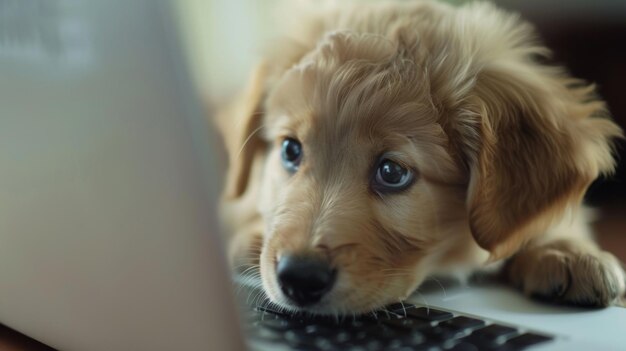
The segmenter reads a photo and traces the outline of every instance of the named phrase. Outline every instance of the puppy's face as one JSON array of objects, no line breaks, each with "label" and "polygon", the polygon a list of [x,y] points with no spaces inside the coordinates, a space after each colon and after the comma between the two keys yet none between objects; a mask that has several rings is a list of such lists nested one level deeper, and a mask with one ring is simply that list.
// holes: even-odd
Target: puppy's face
[{"label": "puppy's face", "polygon": [[[224,194],[231,211],[228,220],[235,230],[235,242],[258,242],[247,238],[258,234],[257,223],[263,223],[260,268],[263,286],[272,301],[288,308],[328,314],[366,312],[407,296],[432,272],[450,272],[454,267],[475,268],[489,257],[494,260],[511,256],[523,245],[542,233],[571,205],[578,205],[587,187],[598,175],[612,170],[611,139],[621,134],[619,128],[602,116],[602,104],[594,100],[591,89],[578,86],[560,71],[539,65],[534,57],[546,51],[537,46],[529,28],[487,6],[470,6],[454,12],[426,3],[422,5],[391,5],[383,11],[375,7],[364,9],[360,17],[323,16],[313,21],[313,28],[322,29],[334,17],[343,28],[353,21],[354,31],[336,32],[323,37],[304,35],[292,53],[283,47],[281,52],[286,64],[274,59],[257,71],[246,95],[220,118],[230,158],[229,178]],[[433,21],[434,16],[449,19]]]},{"label": "puppy's face", "polygon": [[364,312],[406,297],[435,268],[446,264],[457,247],[472,245],[465,218],[465,175],[457,166],[450,154],[447,138],[436,120],[437,113],[428,98],[428,84],[412,65],[404,63],[393,48],[380,44],[373,52],[365,49],[376,39],[359,37],[364,47],[345,48],[347,38],[336,34],[329,42],[347,51],[325,53],[334,57],[356,55],[364,62],[356,64],[352,61],[329,64],[323,55],[315,56],[286,72],[268,99],[264,133],[267,143],[272,145],[266,160],[259,207],[266,225],[260,263],[264,287],[273,301],[285,306],[325,313]]}]

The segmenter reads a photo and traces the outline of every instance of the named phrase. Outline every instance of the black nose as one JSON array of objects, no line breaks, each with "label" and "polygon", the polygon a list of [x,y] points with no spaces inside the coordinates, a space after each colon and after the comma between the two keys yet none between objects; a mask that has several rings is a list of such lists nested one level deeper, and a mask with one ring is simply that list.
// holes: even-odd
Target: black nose
[{"label": "black nose", "polygon": [[310,305],[319,301],[325,293],[331,290],[335,280],[336,272],[328,263],[319,258],[305,256],[283,255],[279,261],[277,267],[277,275],[279,284],[284,294],[295,303],[300,306]]}]

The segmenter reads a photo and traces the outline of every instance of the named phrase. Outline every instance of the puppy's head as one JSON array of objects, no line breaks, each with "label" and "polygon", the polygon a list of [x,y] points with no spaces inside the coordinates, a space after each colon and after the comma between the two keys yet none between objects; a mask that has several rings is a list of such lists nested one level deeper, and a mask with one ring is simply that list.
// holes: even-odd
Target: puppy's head
[{"label": "puppy's head", "polygon": [[[461,266],[468,268],[483,263],[490,254],[492,260],[510,256],[523,244],[542,232],[568,205],[579,202],[587,186],[600,173],[613,168],[608,140],[620,132],[609,120],[592,117],[602,109],[601,103],[588,102],[588,90],[570,86],[576,81],[564,79],[563,74],[536,64],[532,57],[543,50],[533,45],[528,28],[483,5],[440,14],[446,20],[423,22],[434,15],[431,9],[415,8],[413,14],[394,6],[370,10],[377,24],[363,33],[357,18],[353,29],[322,35],[308,46],[302,45],[292,64],[279,69],[269,64],[256,72],[253,92],[246,100],[255,106],[241,114],[238,154],[231,158],[231,178],[226,195],[236,199],[258,183],[257,209],[265,223],[260,261],[262,284],[271,300],[283,306],[320,313],[364,312],[408,296],[428,274]],[[264,168],[251,177],[254,161]],[[494,25],[502,31],[493,35]]]}]

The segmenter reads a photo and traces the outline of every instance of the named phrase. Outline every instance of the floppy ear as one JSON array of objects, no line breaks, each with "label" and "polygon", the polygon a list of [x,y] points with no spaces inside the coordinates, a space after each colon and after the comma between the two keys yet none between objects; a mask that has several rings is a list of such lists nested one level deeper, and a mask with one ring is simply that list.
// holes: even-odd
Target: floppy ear
[{"label": "floppy ear", "polygon": [[267,146],[259,136],[263,118],[263,101],[266,89],[267,68],[266,64],[260,64],[255,69],[243,93],[239,96],[228,106],[217,115],[217,123],[222,135],[228,155],[229,165],[226,180],[225,189],[223,194],[226,199],[234,199],[242,196],[248,187],[249,179],[255,158],[264,153]]},{"label": "floppy ear", "polygon": [[566,77],[555,69],[540,66],[529,61],[515,64],[495,64],[482,71],[478,76],[472,103],[473,115],[478,118],[476,134],[481,136],[477,150],[470,160],[470,183],[467,203],[471,231],[478,244],[491,252],[491,260],[510,256],[526,242],[546,230],[552,219],[561,214],[570,205],[580,203],[588,186],[599,174],[611,172],[614,168],[611,139],[621,135],[620,129],[608,119],[600,117],[605,114],[603,103],[592,99],[593,87],[583,87],[578,81]]}]

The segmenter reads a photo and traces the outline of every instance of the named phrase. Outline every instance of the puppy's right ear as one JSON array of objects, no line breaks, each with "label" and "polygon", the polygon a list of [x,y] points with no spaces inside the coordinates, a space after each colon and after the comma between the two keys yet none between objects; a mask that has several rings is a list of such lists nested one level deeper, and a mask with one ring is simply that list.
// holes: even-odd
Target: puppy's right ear
[{"label": "puppy's right ear", "polygon": [[225,199],[235,199],[245,194],[249,184],[251,172],[255,158],[259,157],[264,154],[267,144],[258,136],[262,125],[264,115],[263,108],[263,103],[266,91],[266,80],[268,73],[268,67],[264,63],[258,65],[254,70],[250,80],[245,89],[235,100],[218,114],[217,123],[223,138],[228,156],[229,163],[224,193]]}]

